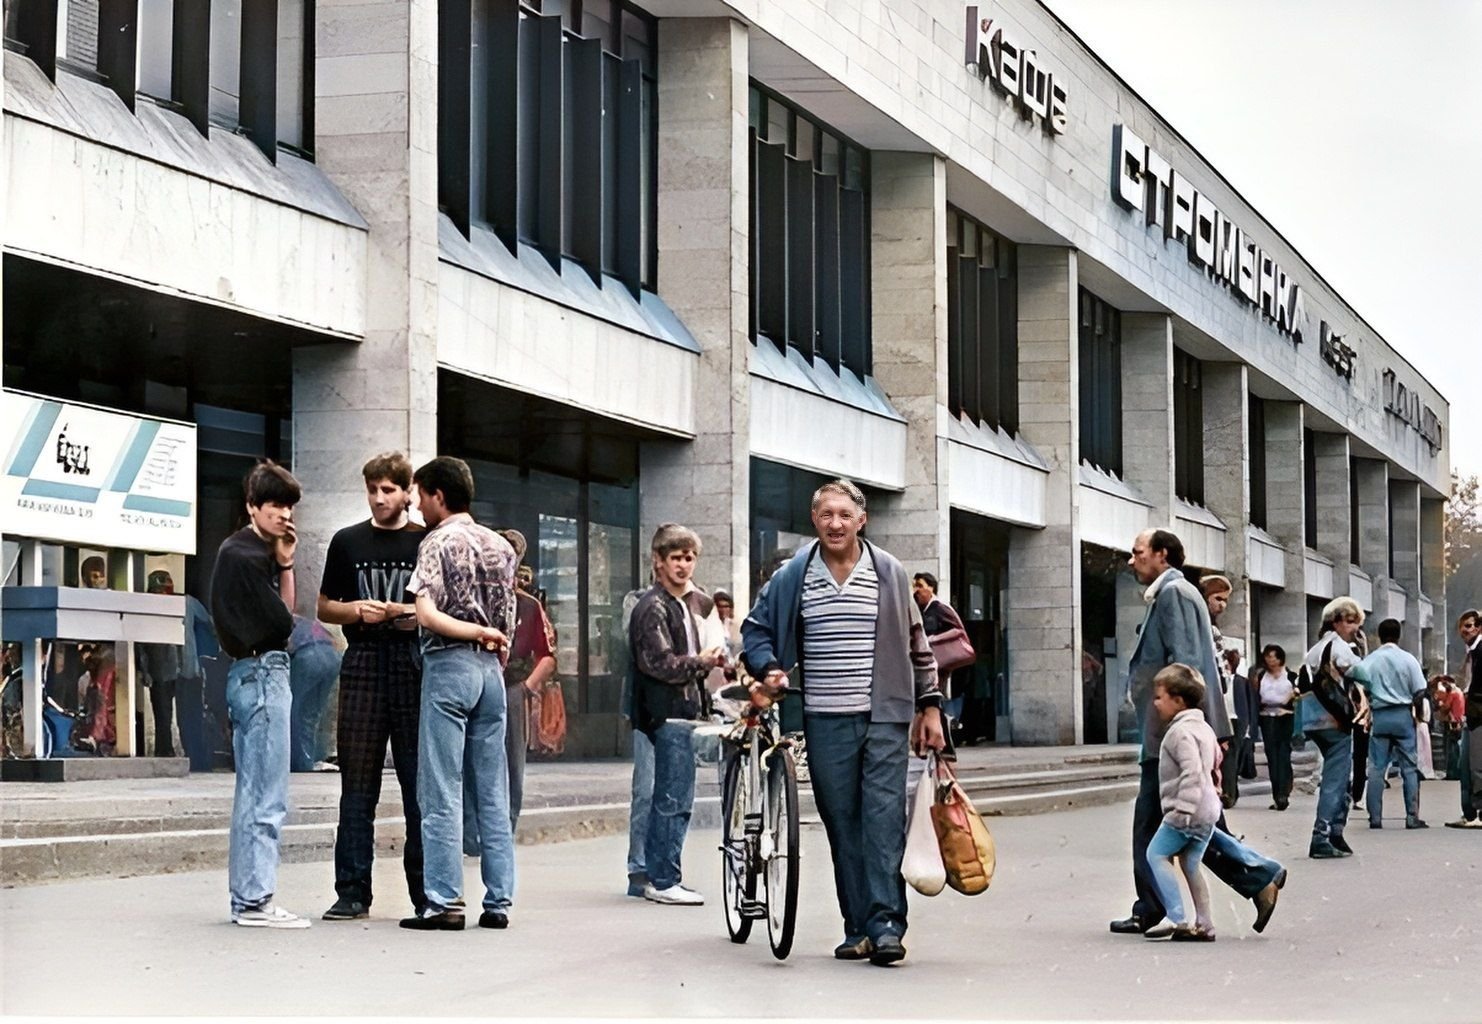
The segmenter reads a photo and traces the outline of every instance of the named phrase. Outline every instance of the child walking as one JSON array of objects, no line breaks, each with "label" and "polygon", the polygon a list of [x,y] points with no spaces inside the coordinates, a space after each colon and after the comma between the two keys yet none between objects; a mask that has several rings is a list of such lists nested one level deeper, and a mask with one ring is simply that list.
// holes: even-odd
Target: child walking
[{"label": "child walking", "polygon": [[[1159,752],[1159,782],[1164,819],[1148,847],[1147,858],[1168,920],[1147,932],[1149,938],[1171,937],[1175,941],[1214,941],[1216,936],[1210,915],[1208,890],[1199,868],[1222,808],[1212,775],[1219,763],[1218,743],[1200,708],[1206,686],[1199,671],[1178,662],[1161,670],[1154,678],[1153,709],[1168,726]],[[1174,862],[1177,858],[1194,904],[1195,918],[1191,923],[1184,909]]]}]

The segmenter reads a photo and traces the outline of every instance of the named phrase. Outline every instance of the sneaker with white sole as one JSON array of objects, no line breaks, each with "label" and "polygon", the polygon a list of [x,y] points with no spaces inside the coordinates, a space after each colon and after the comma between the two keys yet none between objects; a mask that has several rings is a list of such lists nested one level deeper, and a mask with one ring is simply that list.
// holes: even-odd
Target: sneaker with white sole
[{"label": "sneaker with white sole", "polygon": [[302,929],[309,928],[311,924],[309,919],[289,912],[273,903],[260,908],[245,910],[234,913],[232,917],[233,923],[239,926],[287,929]]},{"label": "sneaker with white sole", "polygon": [[664,889],[657,889],[651,884],[646,886],[643,894],[645,899],[659,904],[690,906],[700,906],[704,904],[704,897],[700,894],[677,883]]}]

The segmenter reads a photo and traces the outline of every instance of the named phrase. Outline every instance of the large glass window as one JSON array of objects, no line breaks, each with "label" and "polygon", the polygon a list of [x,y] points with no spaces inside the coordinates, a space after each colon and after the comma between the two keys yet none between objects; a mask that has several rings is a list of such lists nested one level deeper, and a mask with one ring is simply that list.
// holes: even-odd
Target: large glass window
[{"label": "large glass window", "polygon": [[1200,361],[1175,347],[1173,360],[1174,386],[1173,392],[1175,457],[1175,493],[1186,500],[1199,504],[1204,502],[1202,366]]},{"label": "large glass window", "polygon": [[1080,454],[1083,461],[1119,477],[1123,471],[1122,448],[1122,405],[1120,312],[1083,287],[1079,292],[1079,400]]},{"label": "large glass window", "polygon": [[562,258],[574,260],[598,282],[603,274],[617,277],[635,291],[656,287],[657,139],[656,21],[626,0],[473,0],[471,29],[445,20],[461,18],[470,7],[445,3],[440,48],[439,201],[444,210],[465,233],[472,222],[486,223],[513,252],[522,243],[536,248],[558,269]]},{"label": "large glass window", "polygon": [[871,372],[869,265],[869,152],[754,82],[750,94],[751,136],[751,332],[754,340],[765,338],[783,352],[790,346],[810,360],[819,360],[839,372],[846,368],[862,379]]},{"label": "large glass window", "polygon": [[949,407],[952,412],[1013,434],[1018,430],[1018,331],[1016,246],[959,211],[948,207],[948,309]]},{"label": "large glass window", "polygon": [[1302,445],[1304,509],[1304,541],[1307,547],[1316,548],[1318,541],[1317,478],[1317,464],[1314,431],[1304,428]]},{"label": "large glass window", "polygon": [[1250,523],[1263,529],[1267,528],[1267,460],[1264,401],[1253,393],[1249,398],[1249,410],[1248,423]]}]

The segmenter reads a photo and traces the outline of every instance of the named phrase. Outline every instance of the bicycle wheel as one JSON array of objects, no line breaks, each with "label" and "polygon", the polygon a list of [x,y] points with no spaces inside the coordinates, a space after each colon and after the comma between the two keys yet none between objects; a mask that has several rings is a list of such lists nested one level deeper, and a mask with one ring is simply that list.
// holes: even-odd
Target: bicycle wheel
[{"label": "bicycle wheel", "polygon": [[800,835],[796,768],[790,749],[783,747],[773,752],[767,778],[769,820],[766,824],[770,849],[764,865],[765,871],[768,936],[774,956],[783,960],[790,954],[796,922],[800,864],[799,857]]},{"label": "bicycle wheel", "polygon": [[748,755],[741,754],[730,758],[724,775],[721,812],[722,820],[722,904],[726,927],[732,943],[745,943],[749,937],[754,921],[743,914],[743,902],[753,901],[755,894],[755,876],[749,870],[744,823],[745,809],[748,803],[746,762]]}]

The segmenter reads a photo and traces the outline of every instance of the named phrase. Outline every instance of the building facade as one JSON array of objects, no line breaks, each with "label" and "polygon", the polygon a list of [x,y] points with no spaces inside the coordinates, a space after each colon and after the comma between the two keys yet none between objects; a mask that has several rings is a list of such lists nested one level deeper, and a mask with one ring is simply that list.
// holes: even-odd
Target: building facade
[{"label": "building facade", "polygon": [[955,0],[474,0],[125,2],[9,0],[5,30],[5,387],[196,423],[199,440],[198,554],[186,562],[186,589],[204,596],[212,553],[239,510],[239,478],[255,456],[280,458],[303,480],[299,596],[310,610],[328,536],[365,514],[358,465],[380,449],[460,455],[476,470],[480,520],[521,529],[560,639],[559,662],[578,755],[621,753],[622,596],[647,581],[646,538],[664,520],[686,521],[705,540],[699,582],[749,600],[772,565],[809,535],[808,497],[820,481],[843,474],[867,489],[870,534],[915,570],[929,570],[972,629],[981,659],[969,678],[987,737],[1017,744],[1114,742],[1142,596],[1124,561],[1138,531],[1166,524],[1185,540],[1191,566],[1235,581],[1226,636],[1305,650],[1321,603],[1343,593],[1406,625],[1404,642],[1429,664],[1444,661],[1443,508],[1449,480],[1447,402],[1221,175],[1058,19],[1033,0],[964,5]]}]

